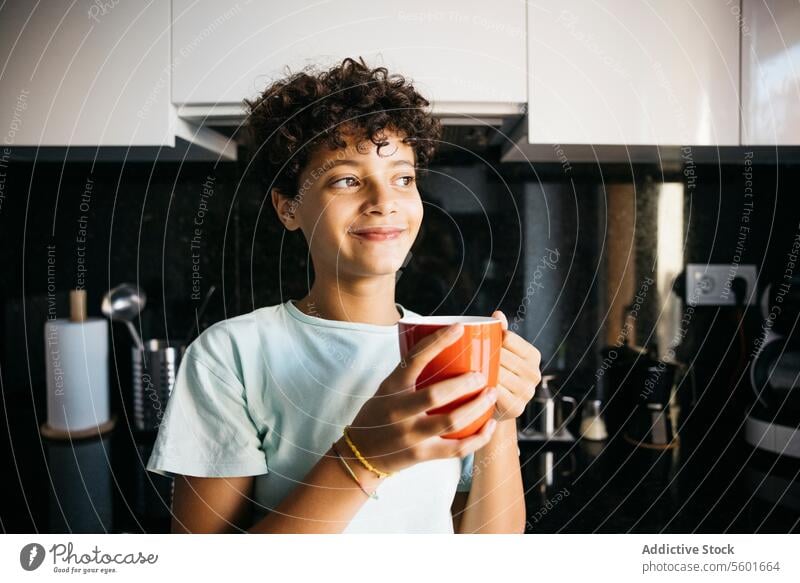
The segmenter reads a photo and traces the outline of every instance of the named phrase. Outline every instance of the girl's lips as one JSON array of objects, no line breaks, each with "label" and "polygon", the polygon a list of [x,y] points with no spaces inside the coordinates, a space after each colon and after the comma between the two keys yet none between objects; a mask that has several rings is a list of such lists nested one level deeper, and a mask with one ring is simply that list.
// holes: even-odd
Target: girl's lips
[{"label": "girl's lips", "polygon": [[350,234],[359,239],[370,241],[381,241],[394,240],[400,237],[406,230],[392,230],[380,229],[378,230],[367,230],[359,232],[350,232]]}]

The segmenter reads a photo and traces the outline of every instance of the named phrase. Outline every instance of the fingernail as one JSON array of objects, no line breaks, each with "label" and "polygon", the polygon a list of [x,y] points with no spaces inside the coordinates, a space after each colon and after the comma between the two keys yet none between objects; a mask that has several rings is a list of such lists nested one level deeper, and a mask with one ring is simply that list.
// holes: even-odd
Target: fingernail
[{"label": "fingernail", "polygon": [[490,419],[487,424],[487,430],[491,432],[492,431],[494,430],[498,422],[494,419]]},{"label": "fingernail", "polygon": [[491,389],[487,394],[487,398],[490,403],[492,403],[496,402],[497,398],[497,393],[495,389]]},{"label": "fingernail", "polygon": [[461,333],[463,330],[463,324],[458,323],[451,326],[448,331],[448,335],[452,335],[454,336]]},{"label": "fingernail", "polygon": [[484,385],[486,382],[486,377],[481,373],[477,372],[473,372],[472,375],[472,379],[471,379],[474,385],[479,386]]}]

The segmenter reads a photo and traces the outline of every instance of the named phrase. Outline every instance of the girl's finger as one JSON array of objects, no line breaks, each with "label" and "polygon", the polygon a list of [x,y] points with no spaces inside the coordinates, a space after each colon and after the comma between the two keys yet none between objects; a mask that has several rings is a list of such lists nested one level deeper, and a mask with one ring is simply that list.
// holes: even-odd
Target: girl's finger
[{"label": "girl's finger", "polygon": [[539,351],[524,339],[514,332],[507,331],[504,337],[503,346],[519,357],[525,360],[536,362],[537,367],[539,364],[541,359],[541,355]]},{"label": "girl's finger", "polygon": [[507,348],[503,346],[500,356],[503,367],[507,368],[512,372],[521,377],[533,378],[540,377],[540,373],[538,368],[538,364],[534,364],[530,361],[526,360]]},{"label": "girl's finger", "polygon": [[497,421],[492,418],[481,428],[481,430],[472,436],[459,440],[460,443],[455,455],[458,457],[464,457],[480,449],[489,443],[497,426]]},{"label": "girl's finger", "polygon": [[463,324],[455,324],[440,329],[419,341],[410,349],[408,354],[395,369],[392,375],[392,382],[382,384],[376,394],[394,394],[414,388],[418,377],[426,365],[445,348],[457,340],[463,333]]},{"label": "girl's finger", "polygon": [[427,434],[438,435],[460,431],[484,415],[489,408],[493,407],[497,397],[497,389],[484,389],[479,395],[446,413],[421,416],[416,425],[421,433]]},{"label": "girl's finger", "polygon": [[502,385],[497,386],[498,392],[497,410],[505,418],[515,418],[522,414],[529,400],[521,398]]},{"label": "girl's finger", "polygon": [[436,457],[441,458],[464,457],[476,451],[486,445],[491,439],[497,426],[497,421],[490,418],[478,432],[471,436],[459,440],[453,439],[436,438],[439,443],[433,446],[437,451]]},{"label": "girl's finger", "polygon": [[479,373],[467,373],[434,383],[416,391],[412,394],[397,398],[397,408],[404,417],[421,414],[428,410],[439,407],[476,392],[486,385],[486,377]]},{"label": "girl's finger", "polygon": [[434,359],[438,354],[448,346],[452,344],[463,335],[464,329],[463,324],[454,324],[430,334],[415,344],[411,349],[405,360],[406,367],[405,368],[406,375],[412,379],[416,379],[428,363]]},{"label": "girl's finger", "polygon": [[498,376],[498,384],[504,386],[512,394],[521,399],[528,400],[532,397],[536,385],[529,380],[512,373],[501,367]]}]

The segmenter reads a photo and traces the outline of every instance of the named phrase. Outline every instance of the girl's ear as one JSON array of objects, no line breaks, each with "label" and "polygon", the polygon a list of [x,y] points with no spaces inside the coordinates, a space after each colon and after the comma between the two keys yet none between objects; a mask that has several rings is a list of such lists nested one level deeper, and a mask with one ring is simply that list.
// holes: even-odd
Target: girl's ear
[{"label": "girl's ear", "polygon": [[299,222],[296,216],[296,212],[298,204],[296,200],[284,195],[274,187],[271,191],[271,200],[280,220],[288,230],[293,231],[299,228]]}]

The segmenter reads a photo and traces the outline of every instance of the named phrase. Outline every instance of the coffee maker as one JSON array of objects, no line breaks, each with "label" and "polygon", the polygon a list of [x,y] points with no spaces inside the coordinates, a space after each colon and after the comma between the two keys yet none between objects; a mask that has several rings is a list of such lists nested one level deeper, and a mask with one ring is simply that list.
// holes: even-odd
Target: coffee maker
[{"label": "coffee maker", "polygon": [[676,374],[679,370],[679,364],[659,360],[654,353],[626,343],[620,346],[606,347],[602,353],[604,389],[608,399],[605,411],[605,419],[609,434],[613,436],[620,434],[624,440],[636,446],[651,449],[672,449],[678,445],[679,439],[675,431],[676,423],[673,402]]}]

